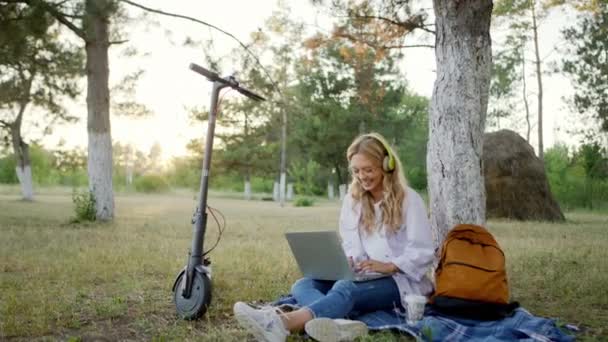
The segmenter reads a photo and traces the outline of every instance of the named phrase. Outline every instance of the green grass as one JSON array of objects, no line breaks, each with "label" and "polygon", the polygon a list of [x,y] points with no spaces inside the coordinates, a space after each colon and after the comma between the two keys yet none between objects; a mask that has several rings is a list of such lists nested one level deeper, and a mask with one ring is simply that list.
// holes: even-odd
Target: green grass
[{"label": "green grass", "polygon": [[[77,341],[104,338],[110,340],[174,340],[241,341],[249,338],[232,320],[231,305],[238,300],[270,300],[287,291],[299,274],[283,236],[285,230],[330,229],[337,227],[339,203],[320,200],[312,207],[280,206],[274,202],[240,200],[211,194],[209,203],[226,215],[227,226],[220,244],[211,256],[213,268],[213,301],[208,313],[199,321],[189,322],[177,319],[171,297],[171,287],[177,273],[185,264],[192,233],[190,221],[195,203],[193,194],[184,192],[160,195],[119,194],[116,198],[117,217],[113,223],[69,223],[74,214],[69,190],[43,190],[33,202],[24,202],[12,191],[0,189],[0,339]],[[558,318],[560,322],[579,324],[585,328],[583,339],[607,339],[608,301],[606,290],[608,283],[608,215],[576,211],[567,215],[568,223],[560,224],[490,221],[488,225],[506,251],[513,299],[536,315]],[[387,341],[410,340],[406,337],[385,333],[371,335],[366,341]],[[210,221],[206,243],[209,247],[217,236],[216,225]]]}]

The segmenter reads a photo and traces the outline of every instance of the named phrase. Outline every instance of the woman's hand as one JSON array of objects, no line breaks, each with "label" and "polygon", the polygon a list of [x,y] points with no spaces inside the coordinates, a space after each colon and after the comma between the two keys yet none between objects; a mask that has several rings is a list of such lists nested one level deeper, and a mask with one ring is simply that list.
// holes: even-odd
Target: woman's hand
[{"label": "woman's hand", "polygon": [[384,263],[380,261],[374,260],[365,260],[357,263],[356,267],[358,271],[365,272],[374,272],[386,274],[391,274],[395,273],[399,270],[397,266],[391,262]]}]

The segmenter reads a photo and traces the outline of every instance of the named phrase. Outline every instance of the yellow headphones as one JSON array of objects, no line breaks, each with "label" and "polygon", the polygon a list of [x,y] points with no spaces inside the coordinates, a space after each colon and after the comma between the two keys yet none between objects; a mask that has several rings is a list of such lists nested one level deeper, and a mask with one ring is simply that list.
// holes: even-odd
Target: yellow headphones
[{"label": "yellow headphones", "polygon": [[382,167],[385,172],[391,172],[395,170],[396,164],[395,159],[388,144],[383,137],[376,133],[369,133],[362,136],[369,137],[374,139],[381,143],[385,150],[386,154],[383,160]]}]

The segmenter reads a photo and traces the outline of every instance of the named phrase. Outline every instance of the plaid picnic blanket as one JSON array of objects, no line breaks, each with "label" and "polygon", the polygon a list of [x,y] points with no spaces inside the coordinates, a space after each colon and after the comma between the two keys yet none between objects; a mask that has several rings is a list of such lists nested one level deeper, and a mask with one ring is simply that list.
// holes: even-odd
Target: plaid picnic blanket
[{"label": "plaid picnic blanket", "polygon": [[[440,315],[427,306],[423,319],[411,326],[406,322],[404,313],[397,310],[393,311],[378,311],[349,318],[365,322],[371,330],[379,330],[392,329],[401,331],[415,337],[418,341],[481,341],[485,342],[504,341],[569,342],[575,338],[559,329],[554,320],[535,316],[523,308],[516,309],[512,316],[497,321],[482,321],[458,318]],[[272,304],[274,305],[289,304],[298,305],[292,296],[284,296]]]}]

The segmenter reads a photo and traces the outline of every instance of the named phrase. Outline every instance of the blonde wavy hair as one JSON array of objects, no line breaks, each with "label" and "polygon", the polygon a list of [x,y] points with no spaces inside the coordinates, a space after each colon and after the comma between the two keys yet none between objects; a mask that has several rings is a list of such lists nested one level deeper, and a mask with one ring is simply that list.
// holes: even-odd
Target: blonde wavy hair
[{"label": "blonde wavy hair", "polygon": [[[380,208],[382,211],[382,221],[389,231],[395,234],[404,221],[402,206],[406,200],[406,190],[407,182],[403,174],[403,167],[395,151],[379,133],[369,133],[358,136],[347,149],[347,159],[350,165],[352,157],[356,154],[361,154],[372,160],[376,161],[382,166],[385,157],[392,154],[395,164],[394,170],[388,171],[380,167],[383,173],[383,179],[382,183],[383,191],[383,198]],[[375,226],[375,219],[374,202],[371,193],[363,189],[357,177],[353,175],[350,189],[355,205],[360,202],[361,204],[361,221],[366,232],[370,233],[377,229]]]}]

